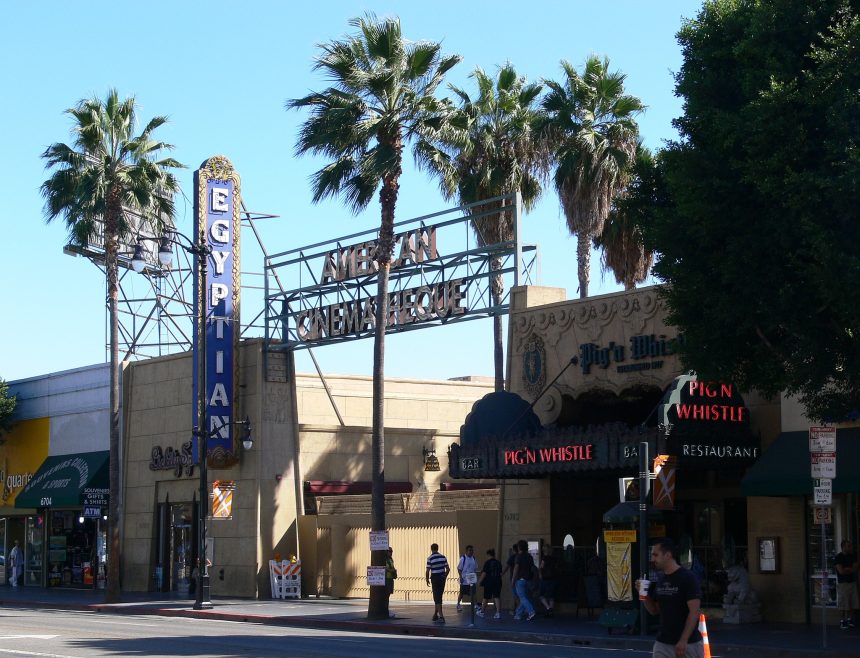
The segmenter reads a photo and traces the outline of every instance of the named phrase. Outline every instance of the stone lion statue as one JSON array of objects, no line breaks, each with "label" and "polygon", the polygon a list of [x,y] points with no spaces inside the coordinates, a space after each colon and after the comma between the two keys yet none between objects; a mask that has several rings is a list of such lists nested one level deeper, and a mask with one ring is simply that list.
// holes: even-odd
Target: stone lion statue
[{"label": "stone lion statue", "polygon": [[749,604],[757,602],[757,597],[751,586],[749,575],[746,569],[738,564],[730,567],[726,570],[728,581],[727,593],[723,597],[724,604]]}]

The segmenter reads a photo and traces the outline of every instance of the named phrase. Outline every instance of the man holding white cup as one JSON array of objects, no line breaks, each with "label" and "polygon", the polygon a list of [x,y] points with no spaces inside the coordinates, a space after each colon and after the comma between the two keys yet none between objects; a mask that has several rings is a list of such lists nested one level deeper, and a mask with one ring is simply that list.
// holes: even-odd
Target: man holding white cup
[{"label": "man holding white cup", "polygon": [[670,540],[661,540],[652,546],[651,559],[654,565],[662,574],[656,583],[651,583],[646,579],[637,580],[636,585],[646,609],[653,615],[660,614],[660,631],[657,636],[653,649],[653,658],[704,658],[704,646],[698,628],[698,624],[701,602],[701,591],[698,581],[693,573],[679,565],[676,558],[676,548]]}]

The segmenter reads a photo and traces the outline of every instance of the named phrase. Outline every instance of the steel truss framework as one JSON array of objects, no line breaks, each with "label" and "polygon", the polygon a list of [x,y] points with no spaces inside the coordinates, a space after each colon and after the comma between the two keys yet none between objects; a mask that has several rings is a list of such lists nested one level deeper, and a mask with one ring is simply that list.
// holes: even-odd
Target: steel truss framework
[{"label": "steel truss framework", "polygon": [[[520,196],[511,194],[395,223],[396,244],[389,279],[390,317],[386,332],[393,333],[489,317],[509,312],[511,285],[539,283],[539,254],[537,246],[521,246],[519,231],[521,211]],[[372,337],[374,331],[370,310],[375,304],[378,275],[368,264],[378,236],[378,230],[370,230],[272,255],[265,259],[265,337],[267,350],[287,351]],[[500,212],[510,213],[513,221],[513,240],[489,244],[474,234],[475,220]],[[498,276],[505,287],[498,304],[493,301],[493,282]],[[456,312],[450,312],[461,293],[466,306]],[[435,258],[426,258],[428,250],[420,247],[434,242]],[[454,245],[460,250],[443,253]]]},{"label": "steel truss framework", "polygon": [[[121,360],[146,358],[191,350],[193,337],[193,265],[190,255],[177,245],[173,246],[173,265],[164,268],[158,262],[156,242],[141,228],[131,243],[120,242],[118,259],[119,275],[118,305],[119,319],[119,344]],[[102,237],[100,233],[85,246],[69,244],[63,248],[66,254],[88,258],[105,275],[105,254]],[[250,229],[264,257],[266,252],[256,225],[257,220],[274,218],[278,215],[248,211],[242,203],[241,213],[242,227]],[[131,260],[138,236],[143,239],[147,265],[141,275],[132,270]],[[263,334],[263,312],[261,308],[249,321],[242,323],[241,336]],[[106,355],[109,355],[109,310],[106,290],[105,339]],[[143,227],[139,215],[126,209],[134,226]],[[261,277],[262,273],[243,272],[242,277]],[[249,288],[261,288],[250,284]]]}]

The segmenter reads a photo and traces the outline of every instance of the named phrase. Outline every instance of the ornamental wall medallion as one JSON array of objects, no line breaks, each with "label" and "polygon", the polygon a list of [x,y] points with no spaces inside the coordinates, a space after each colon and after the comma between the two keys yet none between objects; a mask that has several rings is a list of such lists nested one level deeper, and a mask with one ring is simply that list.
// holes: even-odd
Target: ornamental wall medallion
[{"label": "ornamental wall medallion", "polygon": [[525,349],[523,353],[523,365],[522,378],[524,389],[532,399],[536,398],[544,388],[546,380],[546,351],[543,339],[539,335],[532,334],[525,345]]}]

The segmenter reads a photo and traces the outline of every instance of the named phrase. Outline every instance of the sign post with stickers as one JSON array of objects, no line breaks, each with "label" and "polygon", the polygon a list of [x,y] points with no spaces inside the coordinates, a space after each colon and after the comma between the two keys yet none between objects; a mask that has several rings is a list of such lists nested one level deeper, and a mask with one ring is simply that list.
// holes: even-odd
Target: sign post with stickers
[{"label": "sign post with stickers", "polygon": [[[814,523],[820,525],[821,533],[822,584],[828,581],[825,575],[829,572],[826,557],[826,529],[828,524],[832,523],[832,482],[836,475],[836,427],[809,427],[809,446],[811,462],[811,475],[813,479],[814,507]],[[827,649],[826,622],[826,605],[822,604],[822,647]]]}]

